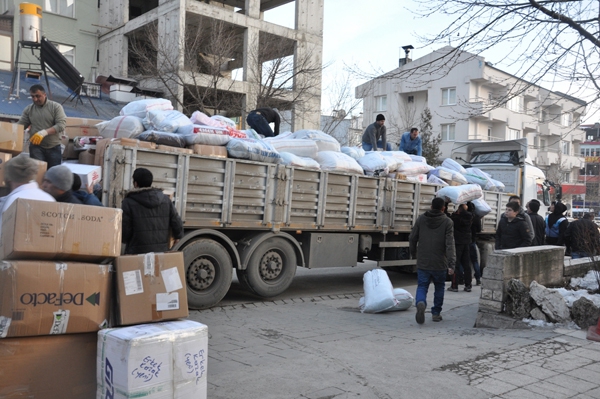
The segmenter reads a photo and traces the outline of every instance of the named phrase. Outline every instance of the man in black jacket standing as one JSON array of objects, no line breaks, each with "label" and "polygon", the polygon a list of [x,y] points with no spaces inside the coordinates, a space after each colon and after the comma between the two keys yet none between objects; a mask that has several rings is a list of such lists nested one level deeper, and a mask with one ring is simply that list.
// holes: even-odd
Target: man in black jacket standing
[{"label": "man in black jacket standing", "polygon": [[598,231],[598,227],[593,221],[593,214],[589,213],[585,213],[583,217],[569,224],[566,230],[564,238],[567,248],[567,252],[571,254],[572,259],[576,259],[593,256],[597,255],[600,247],[600,232]]},{"label": "man in black jacket standing", "polygon": [[[471,292],[472,288],[472,277],[470,259],[469,247],[471,243],[471,227],[473,219],[473,215],[467,209],[467,204],[460,204],[455,212],[450,216],[454,224],[454,238],[456,250],[457,266],[459,262],[462,267],[462,273],[464,277],[464,291]],[[458,292],[458,278],[456,272],[452,277],[452,283],[448,290],[454,292]]]},{"label": "man in black jacket standing", "polygon": [[544,218],[538,214],[540,206],[540,202],[536,199],[532,199],[526,204],[527,212],[531,220],[534,233],[534,238],[531,245],[534,246],[538,246],[545,245],[545,230],[546,226]]},{"label": "man in black jacket standing", "polygon": [[430,210],[419,216],[409,236],[409,245],[411,256],[417,259],[417,269],[418,285],[415,300],[417,309],[416,320],[417,324],[423,324],[426,306],[426,299],[429,285],[432,281],[434,285],[434,305],[431,309],[433,322],[438,322],[442,320],[441,314],[444,297],[446,274],[452,275],[454,271],[456,258],[453,229],[453,222],[444,214],[445,206],[444,198],[433,198]]},{"label": "man in black jacket standing", "polygon": [[183,237],[183,224],[171,200],[158,188],[152,187],[153,175],[147,168],[137,168],[133,174],[134,188],[127,193],[122,203],[123,214],[122,227],[122,242],[126,245],[125,254],[137,254],[153,252],[165,252],[169,250],[169,237],[170,231],[177,241]]}]

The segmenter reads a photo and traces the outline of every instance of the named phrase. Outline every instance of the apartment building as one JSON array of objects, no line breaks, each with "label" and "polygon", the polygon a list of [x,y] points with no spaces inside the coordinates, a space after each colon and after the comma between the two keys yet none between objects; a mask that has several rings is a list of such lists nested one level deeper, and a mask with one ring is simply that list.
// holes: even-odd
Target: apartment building
[{"label": "apartment building", "polygon": [[580,155],[580,146],[584,138],[584,133],[579,127],[586,103],[578,99],[531,84],[493,66],[482,57],[448,47],[444,47],[412,62],[409,58],[401,59],[399,68],[389,72],[356,88],[356,97],[363,99],[364,127],[373,122],[378,113],[384,113],[388,130],[388,142],[399,143],[401,134],[419,123],[422,110],[427,107],[431,110],[433,133],[442,137],[441,151],[444,158],[449,157],[453,148],[460,147],[459,141],[494,141],[527,138],[529,159],[546,173],[547,178],[563,183],[575,183],[584,160]]}]

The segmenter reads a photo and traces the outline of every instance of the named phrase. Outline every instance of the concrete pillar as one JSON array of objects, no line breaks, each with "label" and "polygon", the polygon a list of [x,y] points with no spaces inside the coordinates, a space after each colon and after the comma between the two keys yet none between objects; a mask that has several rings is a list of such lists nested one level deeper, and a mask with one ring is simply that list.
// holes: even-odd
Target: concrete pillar
[{"label": "concrete pillar", "polygon": [[[185,12],[176,9],[162,14],[159,9],[158,28],[159,51],[157,58],[157,66],[163,64],[171,66],[176,65],[175,71],[165,71],[165,73],[177,73],[181,75],[184,73],[183,69],[184,65],[183,48],[185,40]],[[184,88],[180,82],[181,79],[174,79],[169,88],[176,98],[172,99],[173,105],[175,109],[182,110]],[[181,10],[185,9],[185,1],[180,1]]]},{"label": "concrete pillar", "polygon": [[260,0],[245,0],[245,8],[246,14],[247,16],[252,18],[259,19],[261,18],[260,5]]},{"label": "concrete pillar", "polygon": [[296,0],[296,12],[295,25],[296,29],[322,38],[323,30],[324,0]]},{"label": "concrete pillar", "polygon": [[259,29],[254,27],[248,27],[244,34],[243,63],[243,79],[247,86],[246,94],[244,98],[242,118],[245,125],[245,117],[246,113],[256,108],[260,82],[260,72],[261,66],[258,59],[259,51]]}]

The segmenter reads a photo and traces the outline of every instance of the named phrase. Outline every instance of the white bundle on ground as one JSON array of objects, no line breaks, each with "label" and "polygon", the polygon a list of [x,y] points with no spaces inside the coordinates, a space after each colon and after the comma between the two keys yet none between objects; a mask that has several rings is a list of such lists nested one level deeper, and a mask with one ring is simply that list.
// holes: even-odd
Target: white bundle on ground
[{"label": "white bundle on ground", "polygon": [[226,117],[221,115],[214,115],[210,117],[210,118],[217,121],[223,125],[226,126],[230,127],[235,129],[237,126],[235,122],[229,118]]},{"label": "white bundle on ground", "polygon": [[396,170],[397,164],[393,157],[385,157],[379,152],[367,152],[365,156],[362,157],[357,160],[358,164],[362,167],[364,171],[367,176],[371,176],[375,175],[384,176]]},{"label": "white bundle on ground", "polygon": [[462,174],[466,174],[467,172],[464,167],[455,161],[450,158],[446,158],[442,163],[441,167],[442,166],[447,168],[458,172]]},{"label": "white bundle on ground", "polygon": [[128,115],[126,116],[118,116],[113,118],[109,121],[105,121],[98,124],[96,126],[100,135],[106,138],[128,138],[141,133],[146,130],[142,122],[142,119],[136,116]]},{"label": "white bundle on ground", "polygon": [[429,175],[433,175],[445,180],[455,182],[461,184],[467,184],[468,182],[464,175],[456,171],[442,166],[439,166],[429,172]]},{"label": "white bundle on ground", "polygon": [[176,132],[178,129],[193,125],[189,118],[177,110],[170,110],[166,111],[160,110],[149,110],[146,116],[143,120],[144,125],[148,130],[152,129],[167,132]]},{"label": "white bundle on ground", "polygon": [[227,146],[228,155],[233,158],[248,159],[254,161],[273,163],[279,163],[281,159],[280,154],[268,143],[261,140],[249,139],[243,139],[235,138],[230,140]]},{"label": "white bundle on ground", "polygon": [[341,148],[341,152],[357,160],[365,155],[365,153],[364,149],[357,147],[352,147],[344,146],[342,147]]},{"label": "white bundle on ground", "polygon": [[320,170],[320,166],[318,162],[312,158],[306,157],[301,157],[291,153],[287,152],[280,152],[281,159],[281,163],[288,166],[307,168],[308,169]]},{"label": "white bundle on ground", "polygon": [[278,152],[288,152],[296,155],[300,157],[309,157],[314,159],[316,156],[318,151],[318,147],[316,142],[308,139],[304,139],[280,138],[278,136],[273,138],[266,138],[262,140],[267,142],[273,146]]},{"label": "white bundle on ground", "polygon": [[448,186],[449,184],[440,178],[434,175],[430,174],[429,173],[427,180],[428,183],[445,186]]},{"label": "white bundle on ground", "polygon": [[133,101],[124,106],[120,111],[120,115],[125,116],[129,115],[136,116],[140,118],[145,118],[148,111],[155,110],[172,110],[173,108],[170,100],[164,99],[145,99]]},{"label": "white bundle on ground", "polygon": [[347,155],[340,152],[332,151],[319,151],[315,160],[320,164],[322,170],[327,171],[335,171],[363,174],[363,169],[354,159]]},{"label": "white bundle on ground", "polygon": [[310,130],[304,129],[292,133],[291,138],[298,139],[309,139],[315,141],[318,147],[318,151],[333,151],[340,152],[340,143],[333,137],[319,130]]},{"label": "white bundle on ground", "polygon": [[410,155],[406,153],[403,151],[384,151],[381,153],[385,156],[388,156],[393,157],[398,160],[402,163],[408,162],[412,162],[413,161]]},{"label": "white bundle on ground", "polygon": [[422,183],[426,183],[428,182],[428,178],[427,174],[417,174],[419,175],[414,175],[406,176],[406,180],[408,181]]},{"label": "white bundle on ground", "polygon": [[436,194],[436,197],[443,198],[448,202],[455,204],[462,204],[482,197],[483,193],[481,187],[476,184],[465,184],[467,185],[455,186],[449,186],[441,188]]},{"label": "white bundle on ground", "polygon": [[409,176],[414,176],[420,174],[426,174],[430,171],[434,169],[433,167],[424,163],[411,161],[409,162],[405,162],[398,166],[397,172]]},{"label": "white bundle on ground", "polygon": [[394,297],[393,287],[387,273],[381,269],[374,269],[365,273],[363,277],[364,297],[364,307],[361,307],[361,312],[372,313],[379,313],[390,309],[397,305],[399,301]]},{"label": "white bundle on ground", "polygon": [[408,154],[411,159],[411,161],[416,162],[428,163],[427,162],[425,157],[416,155]]},{"label": "white bundle on ground", "polygon": [[[223,127],[214,127],[203,125],[192,125],[193,127],[188,134],[178,133],[183,137],[188,145],[200,144],[207,145],[215,145],[217,146],[226,145],[232,138],[228,129]],[[246,136],[242,137],[235,137],[238,138],[246,138]]]},{"label": "white bundle on ground", "polygon": [[[405,310],[411,307],[414,301],[414,297],[407,291],[401,288],[394,288],[393,290],[394,296],[398,302],[398,304],[382,312],[396,311]],[[361,297],[359,300],[359,308],[362,310],[365,306],[365,297]]]},{"label": "white bundle on ground", "polygon": [[468,182],[472,184],[479,184],[483,190],[494,190],[496,185],[492,180],[488,174],[478,168],[473,167],[466,169],[467,173],[465,176]]},{"label": "white bundle on ground", "polygon": [[154,130],[147,130],[137,135],[132,137],[140,140],[145,141],[153,142],[157,144],[165,145],[175,147],[186,147],[186,142],[185,137],[179,134],[175,133],[165,132]]},{"label": "white bundle on ground", "polygon": [[475,210],[474,208],[474,213],[478,216],[483,218],[486,215],[492,211],[492,210],[489,204],[482,198],[477,198],[479,199],[472,200]]}]

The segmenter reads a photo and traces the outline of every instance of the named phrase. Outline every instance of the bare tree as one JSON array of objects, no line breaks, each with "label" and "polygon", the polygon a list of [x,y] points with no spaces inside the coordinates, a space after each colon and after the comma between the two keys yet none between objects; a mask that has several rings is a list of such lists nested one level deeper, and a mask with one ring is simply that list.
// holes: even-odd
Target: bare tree
[{"label": "bare tree", "polygon": [[354,89],[349,76],[346,72],[345,74],[336,75],[329,86],[323,91],[329,94],[329,103],[331,107],[331,112],[323,111],[323,115],[330,113],[332,117],[326,118],[325,122],[321,127],[322,131],[331,135],[342,125],[348,125],[349,129],[351,126],[351,120],[355,111],[358,110],[362,103],[362,99],[356,99],[354,96]]}]

